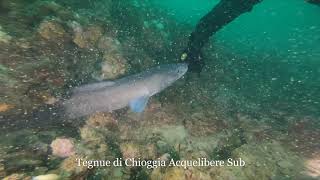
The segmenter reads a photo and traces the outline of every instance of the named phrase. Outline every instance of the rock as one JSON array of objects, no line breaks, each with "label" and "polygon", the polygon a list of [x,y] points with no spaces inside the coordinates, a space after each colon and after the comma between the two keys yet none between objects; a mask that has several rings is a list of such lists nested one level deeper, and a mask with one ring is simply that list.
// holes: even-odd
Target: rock
[{"label": "rock", "polygon": [[91,26],[84,28],[78,23],[74,21],[70,24],[74,32],[73,39],[73,41],[78,47],[83,48],[93,48],[96,44],[97,42],[103,34],[103,29],[99,26]]},{"label": "rock", "polygon": [[211,179],[223,180],[225,179],[229,180],[242,179],[240,180],[249,179],[240,171],[239,173],[239,170],[233,167],[212,167],[210,171],[211,177],[214,177]]},{"label": "rock", "polygon": [[[86,166],[78,166],[77,163],[77,159],[85,159],[85,158],[80,156],[72,155],[66,159],[61,163],[60,168],[61,171],[66,173],[69,176],[80,176],[84,174],[86,174],[87,170],[88,170]],[[67,178],[66,176],[65,178]]]},{"label": "rock", "polygon": [[170,162],[168,161],[170,161],[170,157],[171,157],[169,153],[166,153],[162,155],[158,158],[162,161]]},{"label": "rock", "polygon": [[131,176],[130,178],[130,169],[125,169],[125,167],[124,166],[120,167],[116,167],[112,166],[111,167],[105,168],[96,168],[93,176],[90,177],[93,179],[106,180],[110,179],[115,180],[126,180],[132,178]]},{"label": "rock", "polygon": [[192,167],[188,168],[188,169],[184,171],[185,177],[186,180],[210,180],[214,178],[210,177],[209,173],[206,171],[200,171],[200,169]]},{"label": "rock", "polygon": [[116,134],[113,128],[110,132],[107,127],[113,127],[114,120],[111,114],[104,116],[103,117],[103,113],[99,113],[90,117],[85,126],[80,129],[81,142],[77,149],[79,153],[85,155],[90,158],[97,159],[102,159],[106,158],[106,156],[110,155],[109,147],[107,143],[107,142],[114,141],[116,138]]},{"label": "rock", "polygon": [[99,50],[103,52],[103,56],[101,66],[101,72],[100,79],[113,79],[125,74],[129,66],[126,59],[124,57],[121,44],[117,39],[108,36],[105,36],[101,37],[98,43],[98,46]]},{"label": "rock", "polygon": [[32,180],[57,180],[61,179],[60,176],[59,176],[55,174],[47,174],[45,175],[41,175],[33,177]]},{"label": "rock", "polygon": [[187,159],[191,159],[195,160],[199,158],[203,158],[210,159],[209,155],[204,151],[198,150],[199,151],[195,151],[191,153],[191,157]]},{"label": "rock", "polygon": [[14,173],[16,174],[12,174],[8,176],[3,178],[3,180],[31,180],[32,178],[31,177],[24,174],[20,174]]},{"label": "rock", "polygon": [[106,138],[103,134],[98,132],[94,129],[92,127],[85,125],[87,126],[85,126],[81,128],[80,129],[80,136],[82,140],[83,141],[87,143],[91,143],[96,144],[104,143],[104,142]]},{"label": "rock", "polygon": [[65,39],[66,35],[66,32],[63,27],[58,21],[54,20],[45,20],[41,22],[38,29],[38,33],[39,33],[41,37],[47,40],[61,44]]},{"label": "rock", "polygon": [[157,65],[158,62],[152,57],[146,51],[140,47],[134,38],[125,38],[127,39],[122,39],[120,49],[123,55],[128,59],[130,59],[130,67],[131,67],[135,69],[146,69]]},{"label": "rock", "polygon": [[7,172],[15,172],[20,171],[23,169],[32,170],[36,167],[41,166],[43,163],[42,159],[35,159],[39,157],[32,157],[32,154],[21,153],[19,154],[14,153],[7,156],[9,156],[9,157],[5,159],[5,168]]},{"label": "rock", "polygon": [[31,145],[30,143],[30,147],[32,151],[32,153],[38,156],[42,156],[44,157],[48,155],[49,149],[49,145],[40,141],[38,142],[37,142]]},{"label": "rock", "polygon": [[117,130],[118,126],[118,122],[113,115],[114,114],[108,113],[97,113],[93,115],[89,117],[89,118],[86,122],[87,125],[96,128],[107,128],[109,130],[113,131]]},{"label": "rock", "polygon": [[41,167],[36,167],[33,172],[33,174],[46,174],[46,173],[48,170],[48,168],[43,166],[39,166]]},{"label": "rock", "polygon": [[15,41],[16,45],[23,49],[27,49],[31,48],[31,42],[25,38],[20,38]]},{"label": "rock", "polygon": [[155,144],[148,144],[143,148],[142,149],[142,158],[145,159],[156,159],[157,157],[157,148]]},{"label": "rock", "polygon": [[200,157],[208,157],[209,153],[211,155],[213,155],[213,153],[217,147],[218,142],[221,137],[221,134],[217,135],[213,135],[204,137],[192,137],[188,139],[188,143],[186,145],[182,146],[181,147],[180,154],[184,157],[188,159],[196,159]]},{"label": "rock", "polygon": [[228,174],[237,175],[241,177],[248,179],[254,178],[255,179],[265,179],[274,178],[276,179],[285,176],[289,178],[296,177],[304,169],[300,163],[296,163],[302,161],[299,157],[292,152],[276,141],[271,142],[263,142],[260,144],[245,144],[233,151],[231,156],[234,159],[240,158],[246,162],[245,168],[237,168],[231,167],[226,171],[225,167],[219,172],[222,174]]},{"label": "rock", "polygon": [[285,160],[281,160],[283,161],[277,162],[277,165],[284,169],[292,168],[293,165],[289,162]]},{"label": "rock", "polygon": [[139,146],[139,145],[129,142],[130,143],[123,143],[120,145],[120,149],[123,157],[123,159],[136,158],[140,158],[141,156],[141,150]]},{"label": "rock", "polygon": [[37,1],[30,7],[33,8],[29,11],[33,11],[32,14],[34,17],[35,18],[42,18],[47,16],[51,16],[53,15],[65,21],[71,20],[75,19],[76,15],[71,11],[63,6],[60,5],[53,1]]},{"label": "rock", "polygon": [[187,121],[186,122],[186,128],[191,135],[200,137],[207,136],[217,133],[217,122],[212,119],[208,120],[208,116],[206,116],[202,113],[195,113],[191,115],[191,120]]},{"label": "rock", "polygon": [[[53,96],[50,92],[46,91],[36,91],[32,93],[30,93],[30,97],[31,96],[35,99],[39,100],[40,102],[45,104],[52,105],[59,101],[59,99]],[[49,76],[48,74],[48,80],[49,78],[50,74]]]},{"label": "rock", "polygon": [[188,138],[188,133],[184,126],[162,126],[164,127],[156,128],[154,129],[154,133],[159,134],[169,145],[174,146],[178,144],[182,144],[185,143],[187,136]]},{"label": "rock", "polygon": [[97,47],[102,51],[105,52],[112,53],[116,52],[117,53],[121,51],[121,43],[116,39],[105,35],[103,36],[99,39]]},{"label": "rock", "polygon": [[2,31],[2,27],[0,25],[0,43],[9,43],[12,38],[12,37],[5,32]]},{"label": "rock", "polygon": [[305,174],[314,178],[320,177],[320,156],[311,158],[307,160],[306,160],[304,164],[305,164],[306,170]]},{"label": "rock", "polygon": [[4,103],[0,103],[0,112],[5,112],[13,108],[15,106],[8,104]]},{"label": "rock", "polygon": [[118,178],[119,178],[123,177],[123,173],[122,170],[124,169],[117,167],[119,168],[114,168],[112,172],[113,177]]},{"label": "rock", "polygon": [[167,153],[171,151],[172,149],[172,147],[167,143],[161,140],[159,140],[159,142],[158,140],[156,144],[157,150],[158,152],[163,153]]},{"label": "rock", "polygon": [[51,143],[50,147],[52,148],[52,154],[56,156],[61,157],[63,158],[68,157],[74,154],[75,154],[75,150],[73,141],[71,139],[65,138],[57,138]]},{"label": "rock", "polygon": [[183,169],[178,167],[174,167],[172,168],[168,168],[168,169],[163,176],[163,180],[183,180],[187,179],[185,177],[185,173]]},{"label": "rock", "polygon": [[0,161],[0,178],[2,178],[6,176],[6,172],[5,170],[4,163],[3,165]]},{"label": "rock", "polygon": [[143,43],[144,49],[148,50],[154,53],[162,54],[166,52],[164,50],[170,47],[170,38],[169,40],[168,35],[166,32],[159,29],[156,28],[158,27],[153,27],[151,28],[144,28],[142,32],[143,35],[141,36],[145,37]]},{"label": "rock", "polygon": [[103,57],[103,60],[101,66],[101,70],[102,74],[101,75],[101,79],[114,79],[122,75],[124,75],[127,70],[128,66],[126,59],[125,60],[121,54],[111,54],[105,53]]},{"label": "rock", "polygon": [[60,100],[58,98],[51,96],[42,97],[44,98],[44,103],[50,105],[52,105],[58,102]]}]

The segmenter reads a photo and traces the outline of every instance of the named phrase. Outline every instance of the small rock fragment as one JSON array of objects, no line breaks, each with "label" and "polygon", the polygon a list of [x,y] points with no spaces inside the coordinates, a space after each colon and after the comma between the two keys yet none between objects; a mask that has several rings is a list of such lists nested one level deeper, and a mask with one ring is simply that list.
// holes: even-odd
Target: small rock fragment
[{"label": "small rock fragment", "polygon": [[5,112],[13,108],[13,105],[8,104],[4,103],[0,103],[0,112]]},{"label": "small rock fragment", "polygon": [[113,79],[118,77],[121,75],[125,74],[125,73],[127,69],[127,63],[125,59],[119,54],[104,54],[103,58],[102,67],[102,73],[101,78],[104,79]]},{"label": "small rock fragment", "polygon": [[32,178],[34,180],[59,180],[60,178],[58,175],[54,174],[48,174],[44,175],[40,175]]},{"label": "small rock fragment", "polygon": [[50,146],[52,149],[52,154],[56,156],[61,157],[63,158],[68,157],[74,154],[75,153],[74,144],[72,140],[65,138],[58,138],[53,141],[52,142]]}]

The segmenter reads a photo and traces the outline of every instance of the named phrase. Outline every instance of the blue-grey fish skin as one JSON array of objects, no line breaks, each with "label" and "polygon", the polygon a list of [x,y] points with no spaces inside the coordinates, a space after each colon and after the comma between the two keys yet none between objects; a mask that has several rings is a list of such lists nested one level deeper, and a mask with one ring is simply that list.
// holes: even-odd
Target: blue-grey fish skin
[{"label": "blue-grey fish skin", "polygon": [[173,83],[180,78],[187,72],[188,66],[186,63],[178,63],[176,64],[170,64],[157,66],[140,73],[126,77],[113,81],[104,81],[85,85],[75,88],[71,97],[63,103],[63,105],[67,117],[71,119],[89,115],[98,112],[109,112],[126,107],[129,103],[131,101],[141,97],[150,97],[155,94],[158,93]]}]

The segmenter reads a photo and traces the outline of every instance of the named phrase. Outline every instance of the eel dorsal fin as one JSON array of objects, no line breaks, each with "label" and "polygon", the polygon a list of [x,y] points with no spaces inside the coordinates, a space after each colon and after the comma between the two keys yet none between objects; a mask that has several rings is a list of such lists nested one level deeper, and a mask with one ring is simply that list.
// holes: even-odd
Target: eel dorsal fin
[{"label": "eel dorsal fin", "polygon": [[82,85],[77,87],[72,90],[72,93],[75,94],[85,92],[95,91],[108,86],[112,86],[116,83],[113,81],[102,81],[104,82],[99,82],[91,84]]}]

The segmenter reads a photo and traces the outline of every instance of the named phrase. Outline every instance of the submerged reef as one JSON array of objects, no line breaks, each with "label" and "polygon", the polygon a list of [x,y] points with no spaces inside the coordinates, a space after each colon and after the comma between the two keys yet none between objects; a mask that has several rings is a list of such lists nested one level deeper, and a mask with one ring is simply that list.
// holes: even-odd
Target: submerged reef
[{"label": "submerged reef", "polygon": [[[179,22],[166,11],[154,6],[151,1],[120,0],[52,1],[34,0],[30,1],[14,0],[0,0],[0,179],[151,179],[155,180],[238,179],[296,179],[319,178],[319,144],[320,126],[317,105],[311,106],[308,100],[291,99],[286,102],[285,92],[295,92],[295,79],[282,91],[278,88],[277,79],[271,79],[272,73],[265,73],[264,65],[276,67],[276,56],[269,65],[267,56],[261,63],[240,61],[240,55],[235,59],[231,49],[214,44],[205,48],[207,58],[211,60],[200,75],[188,74],[171,87],[150,99],[144,112],[136,114],[126,108],[113,112],[101,112],[82,118],[71,120],[65,117],[60,106],[63,101],[69,97],[73,88],[80,85],[97,81],[117,79],[143,70],[158,64],[175,63],[188,42],[188,35],[192,29],[190,25]],[[246,166],[181,167],[168,165],[170,161],[196,161],[200,158],[225,162],[242,159]],[[94,160],[120,161],[124,163],[126,159],[142,162],[163,162],[166,164],[107,167],[94,165]],[[313,88],[317,81],[301,83]],[[250,81],[258,83],[249,87],[244,85]],[[317,93],[312,91],[310,95]]]}]

